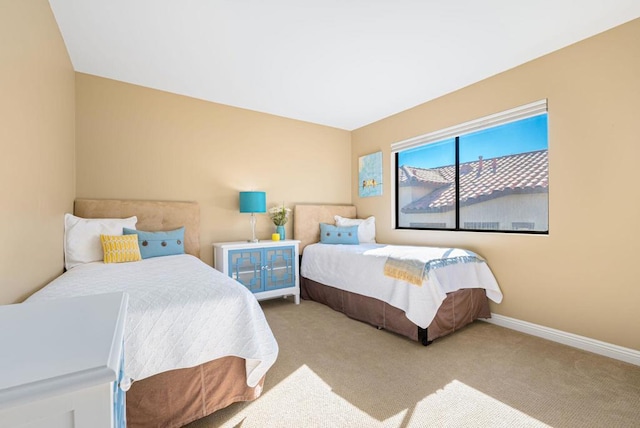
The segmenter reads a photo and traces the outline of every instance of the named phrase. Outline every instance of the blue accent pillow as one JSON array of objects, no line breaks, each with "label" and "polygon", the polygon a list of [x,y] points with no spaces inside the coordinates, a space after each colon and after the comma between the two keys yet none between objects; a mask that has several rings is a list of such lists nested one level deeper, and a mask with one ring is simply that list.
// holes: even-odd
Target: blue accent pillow
[{"label": "blue accent pillow", "polygon": [[342,244],[355,245],[359,244],[358,235],[358,226],[339,227],[328,223],[320,223],[320,233],[321,243],[328,244]]},{"label": "blue accent pillow", "polygon": [[179,254],[184,254],[184,227],[175,230],[169,231],[150,232],[126,228],[123,228],[123,234],[127,235],[138,234],[138,242],[142,259]]}]

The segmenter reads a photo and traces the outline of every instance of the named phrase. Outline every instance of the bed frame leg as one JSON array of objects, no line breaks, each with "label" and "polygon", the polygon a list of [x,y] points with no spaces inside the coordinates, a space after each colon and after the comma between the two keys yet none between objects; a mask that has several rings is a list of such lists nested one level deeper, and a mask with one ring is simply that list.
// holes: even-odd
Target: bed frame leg
[{"label": "bed frame leg", "polygon": [[428,340],[428,329],[425,329],[418,327],[418,341],[422,343],[425,347],[432,343],[433,342]]}]

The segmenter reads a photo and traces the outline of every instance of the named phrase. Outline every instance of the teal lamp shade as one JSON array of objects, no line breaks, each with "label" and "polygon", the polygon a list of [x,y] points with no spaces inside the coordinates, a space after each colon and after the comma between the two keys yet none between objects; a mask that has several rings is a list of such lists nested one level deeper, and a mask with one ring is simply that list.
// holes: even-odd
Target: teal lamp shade
[{"label": "teal lamp shade", "polygon": [[247,241],[255,243],[259,242],[255,235],[255,228],[256,220],[255,213],[266,213],[266,193],[258,191],[239,192],[239,207],[241,213],[251,213],[250,221],[252,232],[252,238]]},{"label": "teal lamp shade", "polygon": [[248,191],[246,192],[239,192],[239,205],[241,213],[266,213],[266,193],[258,191]]}]

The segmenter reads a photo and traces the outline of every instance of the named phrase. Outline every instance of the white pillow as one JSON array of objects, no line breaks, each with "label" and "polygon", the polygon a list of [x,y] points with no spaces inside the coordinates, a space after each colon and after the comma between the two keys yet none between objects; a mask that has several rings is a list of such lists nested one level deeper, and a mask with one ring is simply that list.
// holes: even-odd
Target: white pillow
[{"label": "white pillow", "polygon": [[80,264],[103,260],[103,251],[100,239],[100,234],[109,235],[123,235],[123,227],[134,229],[138,220],[136,216],[123,219],[87,219],[78,217],[67,213],[64,220],[65,224],[64,243],[65,265],[66,269],[68,270]]},{"label": "white pillow", "polygon": [[375,226],[375,217],[371,216],[366,219],[354,219],[344,218],[340,216],[336,215],[334,217],[336,226],[342,227],[345,226],[358,226],[358,235],[359,243],[376,243],[375,237],[376,233]]}]

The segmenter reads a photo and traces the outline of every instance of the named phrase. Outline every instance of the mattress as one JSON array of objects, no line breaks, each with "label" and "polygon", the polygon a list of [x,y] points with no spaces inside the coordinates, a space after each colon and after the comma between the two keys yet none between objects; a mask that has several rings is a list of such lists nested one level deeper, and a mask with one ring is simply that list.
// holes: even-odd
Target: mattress
[{"label": "mattress", "polygon": [[[398,246],[382,244],[332,245],[317,243],[306,246],[300,269],[302,276],[316,282],[361,295],[374,298],[384,302],[405,312],[407,318],[421,328],[428,328],[436,315],[438,309],[449,293],[466,288],[481,288],[486,290],[487,297],[497,303],[501,302],[502,294],[495,278],[488,266],[480,257],[470,257],[468,251],[460,250],[464,256],[458,256],[454,249],[445,249],[432,247]],[[417,285],[409,282],[384,275],[385,265],[389,258],[399,259],[404,257],[419,260],[430,267],[421,284]]]},{"label": "mattress", "polygon": [[54,280],[27,300],[32,301],[122,291],[129,293],[129,304],[125,328],[125,375],[135,382],[170,370],[193,367],[221,357],[234,356],[245,359],[247,386],[256,386],[278,357],[278,346],[257,300],[245,287],[190,255],[175,255],[148,259],[132,263],[105,264],[101,262],[89,263],[75,267]]}]

